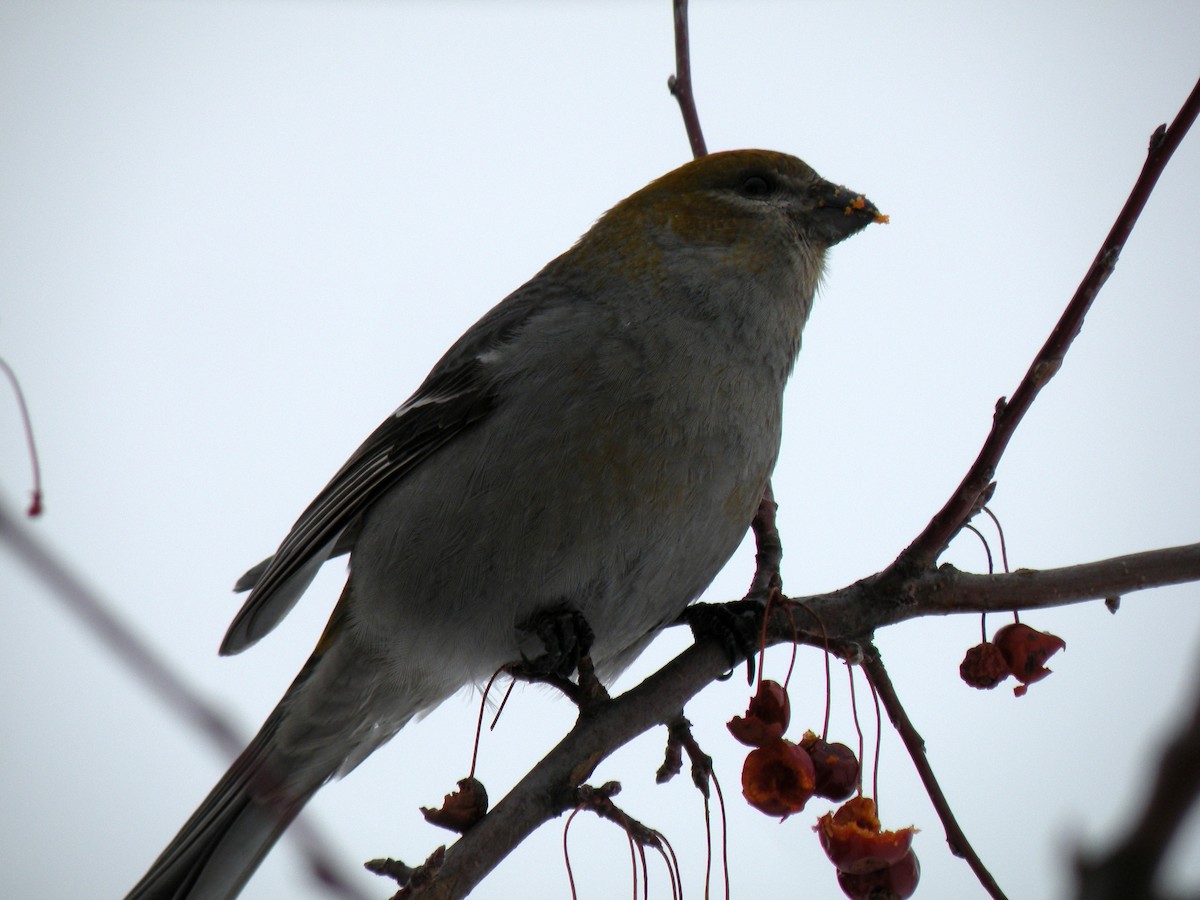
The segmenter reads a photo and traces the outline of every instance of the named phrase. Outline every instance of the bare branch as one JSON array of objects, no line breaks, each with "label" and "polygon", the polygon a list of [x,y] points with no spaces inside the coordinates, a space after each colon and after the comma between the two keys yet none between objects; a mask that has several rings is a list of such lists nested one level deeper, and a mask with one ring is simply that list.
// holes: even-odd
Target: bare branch
[{"label": "bare branch", "polygon": [[[730,668],[726,649],[714,638],[703,638],[638,686],[581,716],[573,729],[476,825],[448,850],[442,870],[420,897],[441,900],[464,896],[539,825],[575,806],[575,791],[607,756],[645,731],[678,719],[680,711],[689,700]],[[831,633],[830,648],[843,656],[854,648],[844,640],[870,634],[877,627],[924,615],[1060,605],[1200,578],[1200,548],[1199,544],[1126,556],[1090,564],[1042,571],[1022,570],[1006,575],[971,575],[946,566],[905,583],[904,602],[879,592],[886,589],[877,576],[833,593],[802,598],[805,605],[815,610]],[[770,643],[789,641],[798,637],[783,609],[772,616]],[[822,636],[799,633],[800,641],[823,644]],[[882,692],[884,676],[871,669],[872,680]]]},{"label": "bare branch", "polygon": [[607,756],[642,733],[676,717],[682,705],[728,669],[728,659],[718,640],[706,639],[683,652],[646,681],[579,720],[574,727],[483,819],[449,848],[440,872],[426,890],[413,896],[426,900],[449,900],[466,896],[489,872],[542,823],[577,805],[576,790]]},{"label": "bare branch", "polygon": [[983,887],[994,900],[1007,900],[1006,896],[971,845],[960,827],[936,778],[926,755],[924,742],[906,713],[891,682],[878,650],[874,645],[867,644],[862,666],[908,751],[920,778],[945,830],[946,839],[952,853],[966,860]]},{"label": "bare branch", "polygon": [[[1054,607],[1092,600],[1106,600],[1120,594],[1200,580],[1200,543],[1131,554],[1084,564],[1044,570],[1019,569],[1009,574],[986,575],[966,573],[946,564],[899,582],[890,575],[890,569],[828,594],[793,598],[816,611],[832,638],[858,640],[879,628],[926,615],[1024,610]],[[782,612],[773,615],[770,632],[773,642],[791,641],[795,635],[790,622]]]},{"label": "bare branch", "polygon": [[1002,398],[997,404],[991,430],[979,454],[960,484],[940,511],[935,514],[923,531],[896,560],[891,569],[901,575],[933,564],[978,505],[978,499],[992,481],[997,465],[1019,423],[1044,385],[1056,374],[1092,303],[1114,268],[1121,251],[1167,163],[1200,112],[1200,85],[1198,81],[1169,128],[1160,127],[1155,131],[1143,169],[1113,226],[1063,314],[1009,401]]}]

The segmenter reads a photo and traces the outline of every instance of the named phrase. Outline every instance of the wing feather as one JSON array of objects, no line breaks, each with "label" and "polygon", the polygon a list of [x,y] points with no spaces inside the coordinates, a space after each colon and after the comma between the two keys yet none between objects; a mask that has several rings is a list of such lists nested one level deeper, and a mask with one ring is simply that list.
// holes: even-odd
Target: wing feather
[{"label": "wing feather", "polygon": [[238,653],[268,633],[298,601],[323,563],[331,556],[350,551],[356,521],[371,503],[445,444],[481,420],[494,405],[495,397],[482,376],[482,364],[477,358],[446,373],[436,372],[417,393],[374,431],[304,511],[273,556],[241,576],[235,588],[252,590],[229,628],[219,651],[224,655]]},{"label": "wing feather", "polygon": [[[547,304],[549,297],[536,278],[495,306],[448,350],[413,396],[371,434],[298,519],[274,555],[242,575],[234,589],[251,591],[229,628],[219,651],[224,655],[240,652],[269,632],[298,601],[325,560],[352,551],[361,515],[376,499],[448,443],[483,419],[498,402],[497,380],[493,371],[505,354],[504,349]],[[555,290],[557,305],[581,301],[581,294],[561,287]]]}]

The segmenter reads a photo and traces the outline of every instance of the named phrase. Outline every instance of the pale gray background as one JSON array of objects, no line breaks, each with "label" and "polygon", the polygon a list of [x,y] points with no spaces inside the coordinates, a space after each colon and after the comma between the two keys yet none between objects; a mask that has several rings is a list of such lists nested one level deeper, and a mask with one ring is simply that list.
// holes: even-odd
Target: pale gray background
[{"label": "pale gray background", "polygon": [[[673,65],[668,1],[612,3],[0,2],[0,352],[25,380],[46,474],[47,515],[33,526],[200,688],[250,733],[308,655],[343,576],[336,563],[277,632],[244,656],[219,660],[214,651],[239,601],[228,591],[236,576],[271,550],[312,495],[467,325],[571,242],[610,204],[690,156],[665,80]],[[790,590],[833,589],[885,566],[941,504],[977,451],[997,397],[1012,390],[1088,264],[1138,172],[1151,129],[1174,114],[1200,71],[1200,6],[1194,3],[693,3],[696,86],[711,148],[762,146],[790,151],[875,200],[893,219],[836,249],[789,396],[786,441],[776,480]],[[1012,898],[1060,898],[1071,847],[1112,837],[1139,801],[1166,726],[1198,679],[1200,588],[1188,586],[1130,597],[1114,618],[1099,603],[1027,617],[1068,640],[1051,678],[1017,701],[1008,688],[977,694],[957,681],[957,662],[980,630],[975,617],[911,623],[880,635],[882,649],[965,828]],[[1198,539],[1199,134],[1178,153],[1064,368],[1023,425],[1001,467],[997,499],[1015,567],[1059,565]],[[4,604],[0,893],[10,897],[114,897],[128,889],[227,764],[133,679],[46,592],[0,552]],[[416,806],[437,802],[467,770],[476,704],[457,697],[317,798],[310,810],[350,867],[384,853],[416,861],[449,835],[422,824]],[[840,896],[809,827],[824,805],[780,826],[745,806],[738,789],[742,752],[722,728],[748,696],[741,678],[709,691],[688,709],[728,796],[735,896]],[[622,779],[627,810],[667,832],[683,859],[688,896],[701,896],[702,806],[687,782],[653,786],[663,735],[653,734],[602,767],[595,780]],[[946,852],[935,817],[893,733],[885,733],[881,779],[885,822],[921,826],[922,898],[979,897],[968,868]],[[520,689],[484,747],[480,773],[496,797],[569,726],[570,706],[545,691]],[[494,874],[477,896],[565,897],[560,823],[548,826]],[[571,834],[582,897],[628,896],[628,847],[614,827],[584,818]],[[14,402],[0,398],[2,502],[22,504],[28,479]],[[247,890],[247,897],[316,897],[285,841]],[[796,733],[821,721],[820,655],[803,649],[793,688]],[[743,551],[711,591],[714,599],[740,596],[752,568]],[[1200,835],[1194,825],[1175,877],[1200,884]],[[837,672],[833,735],[852,741],[844,672]],[[687,640],[675,634],[655,644],[624,685],[666,658]],[[946,557],[967,568],[984,566],[982,548],[968,535]],[[775,651],[768,671],[782,677],[787,654]],[[390,889],[363,875],[375,897]]]}]

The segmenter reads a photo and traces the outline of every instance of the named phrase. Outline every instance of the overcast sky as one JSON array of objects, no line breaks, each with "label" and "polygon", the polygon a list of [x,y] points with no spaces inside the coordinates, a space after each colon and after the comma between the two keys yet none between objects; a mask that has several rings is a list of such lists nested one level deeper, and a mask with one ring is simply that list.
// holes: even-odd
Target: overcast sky
[{"label": "overcast sky", "polygon": [[[691,155],[665,81],[673,66],[669,3],[99,2],[0,2],[0,353],[22,377],[35,420],[46,482],[46,516],[31,526],[249,736],[285,689],[317,638],[345,572],[333,563],[279,630],[243,656],[221,660],[215,650],[237,606],[232,581],[275,547],[298,513],[370,430],[412,391],[445,347],[483,312],[572,243],[606,207]],[[1200,4],[696,3],[692,7],[697,98],[711,149],[759,146],[796,153],[827,177],[868,194],[892,219],[836,248],[788,397],[785,444],[775,483],[791,593],[836,589],[885,566],[943,503],[984,440],[996,398],[1011,393],[1084,272],[1140,169],[1150,131],[1174,114],[1200,73]],[[1128,596],[1115,617],[1097,603],[1026,617],[1068,641],[1051,677],[1018,701],[1008,688],[976,693],[957,681],[958,661],[980,632],[976,617],[913,622],[879,634],[880,647],[966,831],[1011,898],[1063,898],[1070,851],[1113,839],[1140,803],[1163,736],[1200,673],[1200,588],[1194,585]],[[1064,367],[1025,420],[1000,468],[994,508],[1006,527],[1013,566],[1048,567],[1199,540],[1200,133],[1177,153]],[[0,590],[9,619],[1,632],[0,893],[16,898],[117,897],[134,883],[228,763],[129,675],[8,553],[0,550]],[[449,836],[419,819],[467,771],[476,701],[464,693],[404,733],[309,807],[349,868],[381,854],[417,861]],[[746,706],[745,680],[733,678],[687,708],[729,799],[734,896],[839,896],[810,826],[824,806],[779,826],[737,796],[742,753],[722,725]],[[646,736],[602,766],[593,780],[622,780],[627,811],[665,831],[682,857],[688,896],[702,895],[702,806],[686,781],[654,787],[664,735]],[[920,826],[921,898],[981,896],[965,864],[952,857],[897,737],[885,732],[880,790],[885,824]],[[480,775],[496,798],[570,726],[572,708],[546,691],[520,689],[483,747]],[[567,896],[559,821],[545,828],[478,890],[480,898]],[[622,896],[629,890],[626,840],[610,825],[577,819],[571,839],[581,898]],[[29,484],[15,402],[0,395],[0,502],[18,509]],[[285,840],[248,887],[246,898],[317,897]],[[794,731],[821,724],[821,656],[802,649],[793,687]],[[712,588],[712,599],[739,597],[753,568],[743,550]],[[1200,885],[1200,827],[1194,822],[1172,877]],[[835,672],[833,736],[854,741],[844,672]],[[687,642],[668,635],[620,682],[628,687]],[[979,543],[968,534],[944,558],[974,571],[986,565]],[[775,650],[767,670],[780,678],[787,655]],[[390,889],[362,874],[374,897]]]}]

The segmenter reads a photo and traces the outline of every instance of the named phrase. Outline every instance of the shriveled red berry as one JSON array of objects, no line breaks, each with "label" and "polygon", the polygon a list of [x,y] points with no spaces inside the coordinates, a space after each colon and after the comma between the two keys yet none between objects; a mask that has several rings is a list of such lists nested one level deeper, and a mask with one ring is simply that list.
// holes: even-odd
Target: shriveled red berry
[{"label": "shriveled red berry", "polygon": [[1042,680],[1052,672],[1044,666],[1045,661],[1056,652],[1065,649],[1066,645],[1062,639],[1050,633],[1038,631],[1023,623],[1013,623],[998,630],[993,640],[1005,659],[1011,672],[1022,684],[1013,689],[1016,696],[1022,696],[1027,691],[1027,685]]},{"label": "shriveled red berry", "polygon": [[1011,670],[1002,652],[993,642],[983,642],[967,650],[960,667],[960,678],[969,686],[979,689],[992,689],[1010,676]]},{"label": "shriveled red berry", "polygon": [[756,693],[751,699],[745,716],[736,716],[727,723],[727,728],[734,737],[742,743],[754,747],[762,747],[781,738],[790,723],[790,698],[781,684],[771,680],[763,680]]},{"label": "shriveled red berry", "polygon": [[807,731],[801,741],[801,745],[809,754],[812,759],[815,773],[815,795],[835,801],[847,800],[859,787],[860,764],[853,751],[843,743],[828,743],[811,731]]},{"label": "shriveled red berry", "polygon": [[909,851],[916,829],[911,826],[893,831],[882,831],[876,812],[875,803],[871,798],[860,796],[851,799],[836,811],[822,816],[815,827],[822,847],[831,861],[839,871],[858,874],[879,870],[896,863]]},{"label": "shriveled red berry", "polygon": [[768,815],[784,818],[801,811],[814,792],[815,778],[812,760],[800,746],[784,739],[779,739],[763,747],[752,750],[745,760],[742,773],[743,795],[752,806]]},{"label": "shriveled red berry", "polygon": [[905,900],[913,895],[919,882],[920,870],[919,862],[914,852],[910,849],[899,861],[885,868],[866,873],[853,874],[839,871],[837,877],[839,886],[851,900]]},{"label": "shriveled red berry", "polygon": [[459,790],[444,796],[443,805],[438,809],[422,807],[421,812],[425,819],[430,823],[462,834],[486,814],[489,802],[486,790],[482,782],[472,777],[457,781]]}]

